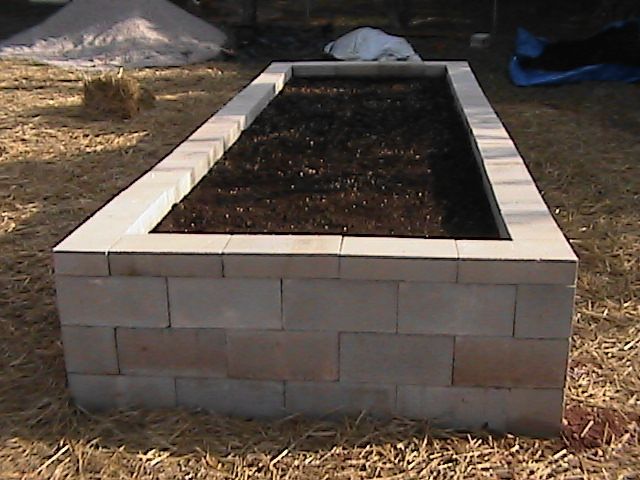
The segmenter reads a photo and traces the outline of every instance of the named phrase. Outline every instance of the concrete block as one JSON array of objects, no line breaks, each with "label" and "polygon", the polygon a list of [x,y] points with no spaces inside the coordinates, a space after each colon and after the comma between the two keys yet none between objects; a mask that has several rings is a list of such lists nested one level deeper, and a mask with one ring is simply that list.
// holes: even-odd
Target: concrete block
[{"label": "concrete block", "polygon": [[446,66],[444,62],[424,61],[423,64],[425,68],[423,75],[427,77],[440,77],[447,74],[447,70]]},{"label": "concrete block", "polygon": [[271,63],[264,72],[267,73],[284,73],[287,75],[286,78],[288,81],[293,73],[293,62],[281,62],[277,61]]},{"label": "concrete block", "polygon": [[233,279],[169,278],[169,299],[171,311],[171,326],[176,327],[199,328],[245,328],[278,329],[282,328],[281,313],[281,288],[279,280],[265,279]]},{"label": "concrete block", "polygon": [[401,384],[398,388],[398,415],[419,419],[427,419],[433,425],[437,427],[473,431],[486,430],[498,432],[505,432],[507,418],[506,403],[507,389],[444,387],[426,387],[417,385],[405,386]]},{"label": "concrete block", "polygon": [[439,284],[433,283],[400,283],[399,293],[398,331],[402,333],[417,333],[435,335],[476,335],[511,336],[513,332],[516,287],[508,285]]},{"label": "concrete block", "polygon": [[555,239],[536,239],[532,240],[519,240],[515,241],[487,240],[474,242],[469,240],[456,240],[461,259],[481,259],[530,260],[569,262],[577,263],[578,259],[574,251],[566,240],[559,241]]},{"label": "concrete block", "polygon": [[335,66],[335,75],[341,77],[380,77],[382,74],[378,62],[366,61],[340,61]]},{"label": "concrete block", "polygon": [[302,414],[315,417],[329,416],[333,417],[345,415],[358,415],[364,412],[369,415],[378,416],[390,416],[394,414],[395,409],[396,387],[392,385],[366,384],[351,384],[339,382],[287,382],[285,388],[285,404],[288,412]]},{"label": "concrete block", "polygon": [[568,338],[571,334],[575,288],[557,285],[519,285],[517,291],[515,326],[515,336],[527,338]]},{"label": "concrete block", "polygon": [[71,394],[75,404],[89,411],[97,411],[111,409],[160,408],[176,407],[175,381],[171,378],[153,377],[139,377],[116,375],[94,375],[68,374],[68,381]]},{"label": "concrete block", "polygon": [[346,382],[400,384],[413,384],[443,386],[451,384],[453,356],[453,337],[437,336],[373,334],[357,333],[353,334],[345,333],[340,335],[340,380]]},{"label": "concrete block", "polygon": [[158,329],[141,329],[117,328],[117,335],[118,354],[120,370],[123,374],[156,376],[207,377],[225,377],[227,372],[226,338],[224,330],[204,329]]},{"label": "concrete block", "polygon": [[538,284],[555,284],[570,285],[575,284],[575,280],[577,268],[577,257],[565,240],[559,241],[555,239],[516,241],[502,240],[456,240],[460,261],[458,271],[458,281],[462,283],[488,283],[517,284],[521,283]]},{"label": "concrete block", "polygon": [[510,237],[515,241],[529,241],[533,240],[550,241],[567,242],[562,232],[548,212],[541,213],[531,209],[510,206],[502,207],[501,215],[507,227]]},{"label": "concrete block", "polygon": [[[377,62],[377,74],[382,77],[399,78],[418,78],[427,76],[429,74],[433,75],[433,67],[430,68],[422,62]],[[440,75],[444,75],[445,71],[443,67],[440,70]]]},{"label": "concrete block", "polygon": [[[100,223],[98,228],[118,232],[117,239],[124,234],[146,233],[158,223],[170,209],[179,196],[179,192],[183,194],[190,188],[190,177],[188,172],[177,172],[170,181],[167,177],[166,172],[149,172],[115,197],[97,213],[96,219],[107,223]],[[115,243],[114,240],[109,247]]]},{"label": "concrete block", "polygon": [[106,253],[96,252],[97,253],[84,252],[55,252],[53,256],[54,258],[54,268],[56,275],[98,276],[109,276],[109,267]]},{"label": "concrete block", "polygon": [[273,86],[276,95],[280,92],[285,85],[288,80],[286,73],[282,72],[279,73],[275,72],[269,72],[265,71],[257,77],[254,81],[254,83],[259,84],[269,84]]},{"label": "concrete block", "polygon": [[140,277],[88,277],[56,276],[58,308],[62,325],[107,326],[155,327],[165,327],[169,324],[166,281],[162,278]]},{"label": "concrete block", "polygon": [[[101,209],[100,211],[76,229],[53,248],[54,255],[59,253],[63,254],[68,253],[76,254],[83,253],[94,255],[106,256],[109,249],[121,236],[125,234],[132,222],[130,218],[125,218],[111,214],[103,213]],[[104,274],[104,269],[100,269],[100,274]]]},{"label": "concrete block", "polygon": [[453,382],[456,386],[553,388],[562,388],[565,381],[569,345],[568,340],[556,339],[521,339],[498,337],[456,337]]},{"label": "concrete block", "polygon": [[224,268],[224,276],[228,278],[338,278],[339,261],[338,256],[324,255],[246,255],[225,254],[223,258]]},{"label": "concrete block", "polygon": [[453,260],[419,259],[395,258],[357,257],[341,257],[340,264],[340,277],[346,279],[361,279],[384,280],[411,281],[438,282],[455,282],[457,274],[457,262]]},{"label": "concrete block", "polygon": [[[485,167],[485,171],[492,184],[519,185],[534,189],[537,194],[537,198],[541,201],[540,195],[526,166],[522,160],[518,162],[514,162],[506,164],[489,162]],[[486,128],[475,130],[481,138],[486,140],[495,139],[499,141],[503,141],[507,132],[502,129],[498,123],[495,128],[487,132]]]},{"label": "concrete block", "polygon": [[216,115],[238,120],[242,130],[246,129],[255,119],[275,95],[275,87],[272,83],[251,83],[226,104]]},{"label": "concrete block", "polygon": [[340,277],[353,279],[456,282],[457,274],[457,249],[454,240],[438,239],[433,239],[369,237],[345,237],[342,244],[340,264]]},{"label": "concrete block", "polygon": [[508,394],[506,407],[507,415],[507,431],[528,436],[546,438],[559,436],[562,428],[563,410],[563,389],[511,389]]},{"label": "concrete block", "polygon": [[167,276],[182,277],[222,277],[222,264],[221,255],[187,254],[179,254],[161,253],[153,254],[115,253],[109,255],[109,261],[114,275],[135,276],[158,276],[163,277]]},{"label": "concrete block", "polygon": [[109,262],[112,275],[143,276],[189,276],[222,277],[222,252],[231,235],[167,234],[149,234],[124,236],[109,250]]},{"label": "concrete block", "polygon": [[551,284],[570,285],[575,284],[577,271],[576,263],[565,261],[554,261],[524,260],[520,261],[510,260],[464,260],[459,263],[458,281],[462,283],[518,284],[526,283],[537,284]]},{"label": "concrete block", "polygon": [[233,254],[242,255],[339,255],[342,237],[338,235],[268,235],[236,234],[232,235],[224,250],[224,254],[231,255]]},{"label": "concrete block", "polygon": [[255,79],[253,83],[259,84],[260,83],[270,83],[274,84],[276,94],[279,93],[292,76],[293,72],[292,64],[287,62],[272,62],[264,72]]},{"label": "concrete block", "polygon": [[[144,198],[146,191],[155,192],[162,192],[169,196],[170,200],[176,202],[188,194],[194,185],[194,177],[191,171],[181,169],[167,170],[156,170],[152,169],[137,181],[126,191],[133,197],[140,196]],[[170,210],[171,204],[162,214],[163,215]],[[162,218],[161,216],[158,221]]]},{"label": "concrete block", "polygon": [[545,213],[549,214],[548,209],[536,187],[532,179],[510,182],[492,182],[491,186],[493,194],[501,207],[508,206],[526,205],[530,208],[539,213]]},{"label": "concrete block", "polygon": [[320,380],[329,381],[338,379],[338,334],[314,332],[250,331],[231,330],[227,332],[228,350],[228,369],[230,377],[244,379],[289,380]]},{"label": "concrete block", "polygon": [[339,256],[342,237],[338,236],[292,235],[233,235],[224,250],[224,277],[300,278],[337,278],[339,270]]},{"label": "concrete block", "polygon": [[221,140],[224,142],[224,150],[227,150],[239,137],[242,131],[243,119],[235,118],[238,116],[223,116],[218,113],[209,119],[194,132],[185,142],[215,142]]},{"label": "concrete block", "polygon": [[207,173],[209,169],[222,155],[224,151],[224,141],[220,139],[211,142],[201,141],[185,142],[179,146],[168,156],[153,167],[152,171],[162,172],[183,171],[189,171],[191,182],[196,183]]},{"label": "concrete block", "polygon": [[396,332],[397,312],[397,284],[390,282],[381,282],[338,280],[284,280],[283,285],[283,315],[285,329],[292,330],[390,332]]},{"label": "concrete block", "polygon": [[113,328],[101,327],[62,326],[61,332],[67,372],[97,374],[119,374],[116,351],[115,332]]},{"label": "concrete block", "polygon": [[220,415],[265,418],[280,416],[284,414],[284,389],[283,382],[237,380],[227,379],[195,379],[180,378],[176,379],[178,398],[178,405],[194,409],[204,409]]},{"label": "concrete block", "polygon": [[293,77],[304,78],[327,77],[335,77],[337,74],[337,67],[340,62],[334,61],[329,61],[323,62],[314,61],[310,62],[296,62],[292,64],[293,72]]}]

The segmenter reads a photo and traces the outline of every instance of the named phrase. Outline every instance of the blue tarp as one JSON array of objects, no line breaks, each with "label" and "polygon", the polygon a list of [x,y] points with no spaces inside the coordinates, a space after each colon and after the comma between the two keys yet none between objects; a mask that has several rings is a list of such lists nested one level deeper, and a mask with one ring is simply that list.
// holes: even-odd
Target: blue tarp
[{"label": "blue tarp", "polygon": [[587,81],[614,81],[635,82],[640,81],[640,67],[614,64],[599,64],[580,67],[572,70],[557,72],[524,68],[519,61],[519,57],[538,57],[550,41],[534,36],[523,28],[517,30],[515,54],[510,63],[509,68],[510,75],[514,84],[520,86],[548,85],[572,83]]}]

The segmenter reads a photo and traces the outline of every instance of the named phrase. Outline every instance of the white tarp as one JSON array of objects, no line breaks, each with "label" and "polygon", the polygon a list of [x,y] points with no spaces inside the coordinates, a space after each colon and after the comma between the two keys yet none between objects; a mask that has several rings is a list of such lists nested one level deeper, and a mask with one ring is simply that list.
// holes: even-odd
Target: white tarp
[{"label": "white tarp", "polygon": [[381,30],[369,27],[364,27],[352,31],[332,42],[326,45],[324,51],[337,59],[353,61],[355,60],[372,61],[395,61],[399,60],[414,61],[421,61],[421,59],[415,52],[407,40],[401,37],[393,36],[386,33]]},{"label": "white tarp", "polygon": [[102,69],[124,67],[178,66],[206,61],[218,56],[226,40],[226,35],[215,27],[181,9],[167,0],[74,0],[39,25],[18,34],[0,43],[0,57],[17,57],[65,67]]}]

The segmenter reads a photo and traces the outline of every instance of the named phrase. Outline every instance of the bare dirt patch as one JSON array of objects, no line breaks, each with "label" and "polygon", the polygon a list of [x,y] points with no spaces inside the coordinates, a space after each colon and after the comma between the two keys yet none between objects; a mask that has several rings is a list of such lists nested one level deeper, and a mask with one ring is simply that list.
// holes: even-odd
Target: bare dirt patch
[{"label": "bare dirt patch", "polygon": [[564,418],[563,436],[568,445],[575,451],[600,448],[626,436],[632,437],[637,440],[637,426],[638,414],[634,419],[612,409],[600,408],[589,408],[578,405],[572,405],[566,408]]}]

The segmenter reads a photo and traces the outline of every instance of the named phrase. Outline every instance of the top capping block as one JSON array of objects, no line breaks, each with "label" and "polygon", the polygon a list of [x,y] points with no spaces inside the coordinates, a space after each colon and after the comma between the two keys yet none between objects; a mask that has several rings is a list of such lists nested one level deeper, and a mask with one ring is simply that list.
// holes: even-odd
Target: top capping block
[{"label": "top capping block", "polygon": [[431,64],[431,62],[382,62],[360,61],[314,61],[310,62],[296,62],[292,63],[294,77],[304,78],[341,77],[357,77],[363,75],[377,77],[394,77],[405,78],[427,76],[438,76],[446,73],[446,66],[443,64]]},{"label": "top capping block", "polygon": [[454,239],[409,238],[397,237],[378,237],[344,236],[340,253],[342,257],[368,257],[388,259],[423,259],[458,260],[458,254]]},{"label": "top capping block", "polygon": [[[116,197],[54,248],[56,273],[60,275],[108,275],[107,255],[121,238],[134,234],[140,241],[147,235],[152,249],[154,235],[147,233],[191,188],[235,141],[292,77],[373,76],[417,77],[447,74],[457,101],[477,145],[478,158],[489,180],[497,206],[510,235],[510,240],[472,240],[406,239],[386,237],[370,241],[344,236],[338,255],[339,259],[401,259],[476,261],[512,261],[540,264],[577,263],[577,258],[552,217],[512,140],[485,96],[467,62],[352,62],[331,61],[327,62],[274,62],[155,167]],[[277,241],[266,252],[257,241],[255,252],[243,247],[241,252],[226,251],[225,254],[286,256],[311,255],[315,253],[291,251],[291,238],[284,245]],[[536,283],[558,283],[551,274]],[[336,253],[332,246],[330,256]]]}]

